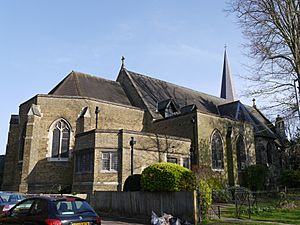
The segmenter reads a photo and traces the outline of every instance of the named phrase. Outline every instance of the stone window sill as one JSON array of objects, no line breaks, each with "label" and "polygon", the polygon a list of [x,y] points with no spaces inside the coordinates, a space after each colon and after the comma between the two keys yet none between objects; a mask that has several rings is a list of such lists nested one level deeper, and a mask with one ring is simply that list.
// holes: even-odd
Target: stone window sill
[{"label": "stone window sill", "polygon": [[69,160],[69,158],[54,158],[48,157],[47,160],[51,162],[68,162]]}]

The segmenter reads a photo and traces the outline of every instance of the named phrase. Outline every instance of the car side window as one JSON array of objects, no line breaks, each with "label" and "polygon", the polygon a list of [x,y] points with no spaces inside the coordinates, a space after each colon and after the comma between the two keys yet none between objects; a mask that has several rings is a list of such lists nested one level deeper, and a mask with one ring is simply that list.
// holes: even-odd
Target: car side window
[{"label": "car side window", "polygon": [[47,201],[39,199],[35,201],[32,206],[30,210],[30,214],[33,215],[42,215],[47,214],[48,208]]},{"label": "car side window", "polygon": [[28,214],[32,205],[34,201],[33,199],[28,199],[30,200],[27,200],[16,206],[12,211],[11,216],[15,216],[26,215]]},{"label": "car side window", "polygon": [[58,201],[56,204],[57,212],[58,210],[59,214],[63,215],[70,214],[74,214],[74,211],[73,206],[71,201]]}]

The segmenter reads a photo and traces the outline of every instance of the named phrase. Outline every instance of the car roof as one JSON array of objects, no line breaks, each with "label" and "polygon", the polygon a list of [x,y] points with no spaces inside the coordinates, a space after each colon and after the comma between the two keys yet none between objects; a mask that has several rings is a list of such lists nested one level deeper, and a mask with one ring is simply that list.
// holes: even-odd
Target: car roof
[{"label": "car roof", "polygon": [[26,194],[18,192],[8,191],[0,191],[0,194],[11,194],[20,195],[24,195]]},{"label": "car roof", "polygon": [[26,199],[43,199],[49,201],[84,201],[86,200],[75,196],[69,196],[53,195],[38,195],[34,196],[31,196]]}]

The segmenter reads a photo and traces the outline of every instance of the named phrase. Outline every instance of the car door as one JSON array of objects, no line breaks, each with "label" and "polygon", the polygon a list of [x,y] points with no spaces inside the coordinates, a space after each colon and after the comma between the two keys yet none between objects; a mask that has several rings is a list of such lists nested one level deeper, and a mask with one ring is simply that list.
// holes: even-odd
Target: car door
[{"label": "car door", "polygon": [[37,225],[44,224],[44,222],[48,215],[48,204],[47,200],[43,199],[36,199],[32,205],[32,206],[30,209],[30,211],[23,224],[26,225]]},{"label": "car door", "polygon": [[33,199],[28,199],[26,200],[25,200],[16,205],[4,215],[0,218],[0,224],[15,225],[24,225],[24,220],[25,222],[28,215],[29,215],[30,209],[34,201]]}]

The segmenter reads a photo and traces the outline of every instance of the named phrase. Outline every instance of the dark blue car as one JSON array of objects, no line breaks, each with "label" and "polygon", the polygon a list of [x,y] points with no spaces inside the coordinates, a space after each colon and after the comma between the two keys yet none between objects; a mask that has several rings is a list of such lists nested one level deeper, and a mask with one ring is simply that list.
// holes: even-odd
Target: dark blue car
[{"label": "dark blue car", "polygon": [[4,211],[8,211],[11,208],[16,204],[22,200],[26,198],[25,197],[23,194],[14,192],[0,192],[0,214],[6,212]]},{"label": "dark blue car", "polygon": [[76,197],[65,197],[61,196],[57,197],[41,196],[34,197],[28,198],[20,202],[4,214],[0,216],[0,224],[15,224],[48,225],[70,225],[68,224],[77,225],[101,225],[101,219],[89,204],[83,199]]}]

